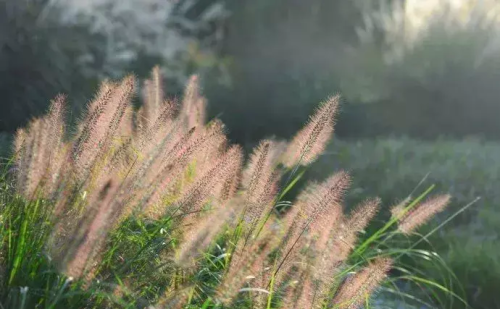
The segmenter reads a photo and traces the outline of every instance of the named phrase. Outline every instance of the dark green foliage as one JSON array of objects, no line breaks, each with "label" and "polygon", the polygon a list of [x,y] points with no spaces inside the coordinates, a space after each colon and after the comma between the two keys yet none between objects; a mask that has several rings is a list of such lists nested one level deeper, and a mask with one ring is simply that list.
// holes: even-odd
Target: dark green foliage
[{"label": "dark green foliage", "polygon": [[7,159],[11,155],[11,151],[12,139],[11,135],[6,133],[0,133],[0,162],[2,162]]},{"label": "dark green foliage", "polygon": [[[385,29],[394,13],[390,3],[378,12],[378,4],[368,1],[349,1],[345,2],[316,0],[305,3],[291,0],[275,1],[242,1],[228,6],[232,14],[227,22],[227,32],[220,49],[223,56],[231,59],[222,79],[219,71],[210,73],[205,85],[213,116],[220,113],[231,130],[231,136],[240,142],[251,142],[260,139],[268,132],[275,132],[277,136],[288,137],[300,126],[317,101],[336,91],[342,95],[344,101],[338,119],[337,133],[343,137],[371,137],[383,135],[407,135],[419,138],[431,139],[441,135],[459,137],[478,135],[493,139],[500,137],[500,127],[497,120],[500,111],[498,82],[500,63],[498,55],[498,25],[487,20],[481,6],[469,10],[470,20],[466,26],[453,24],[456,13],[445,11],[429,21],[428,29],[414,42],[408,42],[402,26]],[[356,30],[368,28],[369,38],[361,39]],[[396,49],[398,56],[390,56]]]},{"label": "dark green foliage", "polygon": [[270,131],[281,137],[288,137],[299,129],[313,109],[316,102],[320,101],[340,90],[339,85],[341,72],[335,71],[342,61],[344,43],[356,41],[355,25],[362,17],[354,1],[345,2],[318,0],[305,2],[290,0],[269,1],[259,0],[257,1],[240,1],[227,4],[231,14],[226,25],[227,32],[221,47],[221,54],[231,59],[227,67],[228,80],[220,80],[211,75],[205,79],[205,89],[210,102],[210,108],[213,115],[221,113],[222,120],[230,127],[230,136],[240,142],[253,142],[265,137]]},{"label": "dark green foliage", "polygon": [[[428,20],[427,26],[417,38],[412,40],[403,35],[404,30],[394,29],[384,35],[386,44],[382,45],[370,40],[356,44],[340,69],[345,75],[342,91],[348,101],[365,104],[372,135],[392,133],[430,139],[443,135],[459,137],[475,135],[498,139],[500,131],[496,115],[500,112],[500,92],[498,86],[500,62],[497,39],[499,34],[497,22],[488,21],[487,16],[487,6],[478,5],[465,13],[470,19],[465,25],[458,22],[457,12],[445,10]],[[390,19],[390,12],[385,12],[385,19]]]},{"label": "dark green foliage", "polygon": [[13,131],[24,124],[31,118],[40,114],[46,110],[51,98],[59,93],[72,94],[73,111],[78,111],[77,105],[83,105],[88,99],[87,95],[96,85],[96,80],[85,74],[85,70],[92,71],[91,66],[99,64],[99,59],[94,59],[95,63],[83,63],[83,56],[89,54],[98,55],[95,50],[99,37],[90,33],[88,28],[84,25],[78,26],[62,26],[58,20],[61,12],[57,6],[52,5],[46,0],[27,1],[23,0],[1,0],[0,5],[0,88],[3,97],[0,103],[0,131]]}]

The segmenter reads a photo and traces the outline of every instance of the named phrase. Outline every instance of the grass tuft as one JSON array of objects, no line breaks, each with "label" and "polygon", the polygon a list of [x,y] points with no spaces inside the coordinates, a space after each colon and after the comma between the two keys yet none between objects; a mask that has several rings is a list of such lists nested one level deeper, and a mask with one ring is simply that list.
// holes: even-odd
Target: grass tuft
[{"label": "grass tuft", "polygon": [[[54,100],[48,115],[34,120],[16,135],[13,160],[5,165],[5,172],[0,181],[0,261],[1,305],[7,308],[138,308],[348,308],[371,307],[372,297],[379,290],[397,291],[399,297],[413,301],[443,293],[464,303],[463,299],[446,286],[455,283],[452,274],[445,276],[445,285],[425,278],[417,269],[406,266],[403,257],[427,260],[438,265],[442,260],[436,254],[412,248],[408,235],[447,205],[448,195],[421,202],[433,190],[432,186],[402,209],[383,226],[367,237],[368,225],[379,209],[380,198],[367,199],[351,213],[346,212],[344,196],[351,182],[350,174],[340,170],[322,182],[310,182],[293,202],[288,200],[291,191],[300,181],[307,166],[318,158],[332,135],[338,100],[335,96],[322,104],[310,121],[288,146],[279,141],[267,140],[259,144],[245,165],[241,147],[228,143],[222,123],[215,119],[205,124],[205,102],[195,76],[191,78],[180,106],[164,97],[159,69],[155,68],[150,79],[145,82],[145,98],[143,106],[135,113],[131,107],[136,82],[132,76],[121,81],[104,83],[71,137],[65,131],[63,121],[65,98],[61,96]],[[401,287],[406,282],[429,290],[413,297]]]}]

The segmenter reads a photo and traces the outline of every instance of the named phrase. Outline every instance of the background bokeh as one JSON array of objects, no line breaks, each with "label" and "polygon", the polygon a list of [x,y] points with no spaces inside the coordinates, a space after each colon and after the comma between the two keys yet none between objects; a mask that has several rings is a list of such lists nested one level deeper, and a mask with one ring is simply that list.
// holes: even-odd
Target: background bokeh
[{"label": "background bokeh", "polygon": [[[453,271],[462,287],[455,287],[454,292],[466,298],[474,308],[500,308],[500,239],[500,195],[499,190],[500,158],[500,2],[493,0],[336,0],[237,0],[119,0],[0,0],[0,154],[8,157],[12,133],[31,118],[45,111],[51,99],[58,93],[68,94],[70,103],[69,123],[78,118],[82,109],[93,95],[99,82],[106,78],[116,78],[132,72],[143,78],[155,64],[161,65],[169,95],[178,96],[189,74],[200,74],[211,117],[220,116],[226,124],[232,141],[251,147],[262,137],[289,138],[301,127],[317,104],[332,94],[341,93],[342,99],[335,139],[328,151],[305,175],[310,179],[320,179],[340,168],[350,170],[354,177],[353,189],[347,199],[349,205],[369,196],[379,195],[386,207],[406,197],[425,178],[424,186],[437,183],[437,191],[450,192],[454,197],[448,216],[479,196],[481,200],[442,229],[431,240],[436,251]],[[428,277],[438,276],[433,269],[426,269]],[[456,302],[451,308],[461,308]]]}]

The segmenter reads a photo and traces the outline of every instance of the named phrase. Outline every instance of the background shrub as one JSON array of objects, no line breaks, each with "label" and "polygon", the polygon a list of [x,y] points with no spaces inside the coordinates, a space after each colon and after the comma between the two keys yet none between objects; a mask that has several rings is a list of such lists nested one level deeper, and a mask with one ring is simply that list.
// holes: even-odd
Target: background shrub
[{"label": "background shrub", "polygon": [[390,6],[367,13],[364,26],[359,27],[359,42],[351,47],[341,72],[345,72],[346,77],[343,81],[341,88],[346,100],[356,103],[365,104],[371,135],[395,133],[429,139],[442,135],[461,137],[469,135],[479,135],[498,140],[500,132],[496,115],[500,112],[498,80],[500,65],[499,48],[500,26],[495,14],[495,7],[476,4],[470,7],[464,6],[465,13],[445,6],[436,8],[436,12],[425,20],[425,26],[414,30],[404,6]]},{"label": "background shrub", "polygon": [[257,140],[272,130],[279,136],[286,137],[296,130],[317,101],[336,91],[342,94],[344,102],[336,131],[342,137],[370,137],[395,134],[430,139],[443,135],[458,138],[470,135],[479,135],[496,140],[500,135],[500,131],[496,117],[500,110],[497,82],[500,63],[498,52],[500,32],[497,16],[498,4],[463,1],[463,6],[456,8],[446,6],[447,1],[439,2],[432,13],[419,17],[421,23],[417,28],[410,8],[417,5],[419,1],[362,1],[336,2],[315,0],[305,5],[292,0],[281,0],[270,3],[266,1],[240,1],[236,7],[228,7],[231,13],[227,21],[227,31],[219,51],[230,60],[227,66],[228,79],[217,79],[218,73],[211,73],[205,86],[212,108],[212,115],[222,113],[222,118],[232,130],[231,136],[240,141]]}]

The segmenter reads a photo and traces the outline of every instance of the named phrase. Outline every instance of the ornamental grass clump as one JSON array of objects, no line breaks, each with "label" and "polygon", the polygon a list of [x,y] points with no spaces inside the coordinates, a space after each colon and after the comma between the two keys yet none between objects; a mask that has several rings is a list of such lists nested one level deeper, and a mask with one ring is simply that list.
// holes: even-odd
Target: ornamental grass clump
[{"label": "ornamental grass clump", "polygon": [[[104,81],[74,132],[69,132],[64,123],[66,99],[63,95],[53,99],[48,115],[31,121],[27,127],[18,131],[14,143],[15,153],[11,167],[3,180],[1,275],[2,284],[1,301],[10,306],[79,307],[172,308],[358,308],[369,302],[370,295],[385,283],[398,259],[381,245],[386,234],[380,233],[374,238],[360,237],[380,209],[381,199],[369,198],[349,212],[344,206],[343,198],[350,185],[349,172],[339,170],[323,182],[310,182],[293,202],[285,201],[286,194],[300,178],[304,168],[320,156],[332,135],[339,97],[335,95],[322,103],[306,125],[289,144],[271,139],[259,142],[245,163],[242,147],[233,144],[226,138],[224,125],[217,119],[206,120],[206,99],[201,95],[198,76],[190,77],[181,103],[165,97],[160,71],[157,66],[142,87],[143,105],[135,111],[131,104],[138,83],[132,75],[117,82]],[[450,197],[441,196],[418,205],[418,200],[393,210],[394,233],[409,234],[446,206]]]}]

